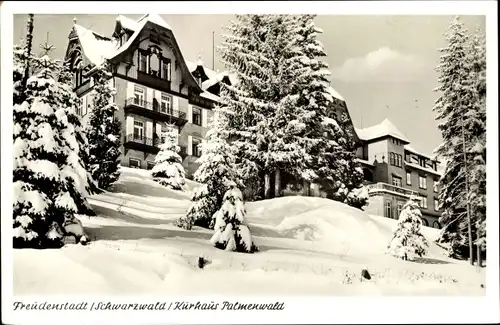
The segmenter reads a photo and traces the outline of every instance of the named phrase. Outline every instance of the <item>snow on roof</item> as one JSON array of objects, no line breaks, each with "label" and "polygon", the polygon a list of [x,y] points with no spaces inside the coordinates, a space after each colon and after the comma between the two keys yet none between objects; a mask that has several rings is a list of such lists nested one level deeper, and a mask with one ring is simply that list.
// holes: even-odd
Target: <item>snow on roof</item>
[{"label": "snow on roof", "polygon": [[[136,23],[134,33],[124,45],[120,47],[120,49],[111,55],[108,55],[107,58],[109,59],[113,58],[127,50],[135,40],[138,36],[144,27],[148,22],[151,22],[167,29],[171,30],[171,27],[157,14],[146,14],[139,19]],[[121,16],[124,17],[126,16]]]},{"label": "snow on roof", "polygon": [[330,94],[331,95],[336,98],[340,100],[345,101],[344,99],[333,87],[329,87],[328,90]]},{"label": "snow on roof", "polygon": [[421,156],[424,157],[428,158],[432,160],[436,160],[437,158],[436,156],[432,155],[425,154],[414,149],[414,148],[407,144],[407,145],[404,146],[405,149],[411,152]]},{"label": "snow on roof", "polygon": [[356,158],[355,160],[360,163],[371,166],[374,166],[374,164],[369,162],[369,161],[359,158]]},{"label": "snow on roof", "polygon": [[78,24],[74,24],[73,28],[77,34],[82,47],[82,49],[86,57],[94,64],[98,65],[102,63],[105,58],[115,52],[117,47],[117,44],[101,35],[90,30]]},{"label": "snow on roof", "polygon": [[135,31],[137,30],[139,24],[134,20],[125,16],[121,15],[119,15],[116,20],[120,22],[123,28]]},{"label": "snow on roof", "polygon": [[235,84],[236,80],[236,76],[235,76],[227,71],[222,71],[224,72],[219,72],[214,75],[214,76],[207,80],[202,83],[202,89],[204,89],[205,90],[222,81],[224,77],[228,77],[231,83],[231,84]]},{"label": "snow on roof", "polygon": [[425,167],[423,167],[417,164],[411,163],[406,161],[404,162],[405,166],[409,166],[426,172],[439,176],[441,176],[441,173],[431,168]]},{"label": "snow on roof", "polygon": [[359,129],[355,128],[356,133],[361,140],[369,140],[379,138],[385,136],[391,136],[398,139],[408,143],[410,142],[403,134],[403,133],[396,128],[393,123],[388,120],[389,119],[385,119],[382,123],[363,129]]},{"label": "snow on roof", "polygon": [[137,28],[133,34],[127,41],[123,46],[122,46],[114,53],[108,57],[106,58],[111,59],[126,51],[131,45],[139,35],[141,31],[148,21],[149,20],[145,19],[139,24],[138,24]]},{"label": "snow on roof", "polygon": [[220,97],[211,93],[207,91],[203,91],[200,95],[201,97],[212,100],[212,101],[219,102],[220,98]]},{"label": "snow on roof", "polygon": [[137,23],[141,23],[143,21],[148,21],[157,24],[157,25],[167,29],[172,30],[172,28],[166,23],[164,19],[159,16],[158,14],[154,13],[148,13],[150,14],[146,14],[137,20]]}]

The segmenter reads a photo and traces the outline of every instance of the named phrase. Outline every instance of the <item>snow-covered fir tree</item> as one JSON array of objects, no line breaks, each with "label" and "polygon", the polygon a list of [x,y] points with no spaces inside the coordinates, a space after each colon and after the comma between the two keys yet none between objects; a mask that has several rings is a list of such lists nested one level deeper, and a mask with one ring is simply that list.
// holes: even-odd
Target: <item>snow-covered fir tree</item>
[{"label": "snow-covered fir tree", "polygon": [[69,155],[71,144],[76,142],[75,136],[68,124],[66,113],[67,108],[61,105],[60,95],[60,89],[54,78],[59,66],[47,56],[35,60],[40,69],[38,73],[27,80],[25,95],[26,100],[19,104],[14,104],[14,118],[13,133],[14,137],[13,152],[13,192],[14,200],[13,207],[14,247],[19,248],[27,247],[34,248],[62,247],[62,233],[54,230],[60,227],[67,216],[72,216],[78,210],[74,200],[84,195],[75,191],[73,160]]},{"label": "snow-covered fir tree", "polygon": [[422,217],[416,197],[412,197],[404,206],[401,212],[394,232],[393,237],[389,243],[387,253],[404,260],[414,260],[417,256],[421,257],[426,254],[428,246],[428,242],[421,232],[422,221]]},{"label": "snow-covered fir tree", "polygon": [[473,181],[478,187],[475,193],[471,192],[471,187],[475,172],[484,168],[485,159],[482,159],[483,146],[481,144],[485,135],[485,111],[482,104],[476,75],[474,71],[474,61],[470,46],[468,33],[458,16],[451,22],[446,35],[447,46],[439,50],[442,54],[437,69],[439,73],[439,87],[435,89],[440,93],[433,110],[437,113],[436,119],[442,121],[438,126],[443,138],[443,142],[436,150],[437,154],[447,162],[442,176],[439,182],[441,186],[439,196],[442,213],[440,221],[444,226],[439,242],[450,243],[450,256],[469,258],[469,244],[467,208],[470,209],[471,224],[473,240],[476,236],[477,226],[481,213],[474,211],[481,200],[476,200],[474,195],[481,193],[482,181]]},{"label": "snow-covered fir tree", "polygon": [[89,122],[86,132],[89,145],[89,161],[92,177],[101,189],[107,189],[118,179],[120,174],[119,170],[120,156],[121,126],[119,120],[114,116],[119,107],[113,102],[113,97],[116,92],[109,82],[112,76],[108,68],[108,64],[106,63],[95,67],[96,70],[93,75],[95,96],[94,96],[90,113]]},{"label": "snow-covered fir tree", "polygon": [[[344,112],[339,117],[339,121],[331,124],[328,132],[329,143],[325,150],[322,158],[329,163],[330,173],[323,176],[318,182],[322,184],[327,193],[328,197],[335,200],[360,209],[368,204],[368,200],[367,189],[363,186],[364,178],[362,169],[356,158],[353,136],[347,126],[348,118]],[[332,117],[327,116],[327,118],[332,119]]]},{"label": "snow-covered fir tree", "polygon": [[246,211],[244,205],[242,193],[234,183],[232,183],[224,196],[222,206],[214,215],[214,228],[215,232],[211,239],[211,241],[215,247],[224,250],[251,253],[256,252],[258,249],[253,240],[246,219]]},{"label": "snow-covered fir tree", "polygon": [[[223,61],[229,71],[235,74],[238,81],[235,85],[224,85],[221,94],[221,99],[226,111],[233,119],[226,127],[226,135],[241,156],[257,165],[260,173],[264,175],[264,189],[265,197],[271,197],[271,176],[275,175],[277,185],[281,184],[280,179],[281,170],[297,175],[301,171],[307,159],[303,144],[297,139],[298,135],[305,127],[300,118],[304,112],[302,107],[297,104],[299,97],[297,84],[306,77],[299,61],[304,57],[298,47],[297,20],[291,15],[238,15],[237,20],[229,25],[220,50]],[[279,192],[279,186],[275,189]]]},{"label": "snow-covered fir tree", "polygon": [[[89,215],[95,215],[91,207],[86,198],[89,194],[93,194],[97,192],[97,185],[91,175],[88,161],[89,157],[89,147],[85,131],[80,119],[76,112],[79,105],[79,101],[73,90],[74,88],[72,75],[70,71],[63,65],[58,76],[58,83],[60,94],[58,97],[62,107],[67,107],[66,112],[68,124],[65,132],[72,133],[75,141],[70,142],[68,157],[69,164],[74,170],[73,176],[75,201],[78,210],[78,214]],[[82,193],[83,195],[78,196],[77,193]]]},{"label": "snow-covered fir tree", "polygon": [[477,92],[479,103],[478,109],[468,112],[468,117],[474,121],[468,130],[471,134],[471,143],[472,149],[470,150],[471,162],[469,166],[469,176],[470,191],[468,199],[470,203],[471,210],[474,214],[475,224],[475,244],[477,248],[476,255],[478,259],[478,264],[481,264],[481,257],[486,253],[486,46],[484,34],[478,27],[472,38],[470,48],[470,55],[472,63],[472,78]]},{"label": "snow-covered fir tree", "polygon": [[178,220],[177,225],[185,229],[191,229],[194,225],[208,228],[213,226],[211,222],[213,214],[220,208],[224,194],[231,184],[237,184],[241,189],[243,185],[240,175],[237,174],[236,161],[234,150],[220,134],[217,125],[218,113],[216,109],[211,129],[207,133],[205,142],[201,144],[202,153],[201,157],[196,161],[200,164],[194,175],[194,180],[203,184],[193,192],[192,202],[185,216]]},{"label": "snow-covered fir tree", "polygon": [[155,165],[152,169],[151,173],[155,181],[169,188],[176,190],[181,190],[185,183],[185,171],[182,165],[182,159],[179,154],[180,150],[178,143],[178,133],[171,129],[165,133],[165,142],[159,146],[160,150],[155,159]]}]

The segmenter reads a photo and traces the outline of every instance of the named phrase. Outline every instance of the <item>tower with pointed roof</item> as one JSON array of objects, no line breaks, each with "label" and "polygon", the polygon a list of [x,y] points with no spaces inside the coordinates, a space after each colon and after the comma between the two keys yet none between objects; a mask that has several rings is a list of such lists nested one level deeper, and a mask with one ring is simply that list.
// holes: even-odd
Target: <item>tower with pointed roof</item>
[{"label": "tower with pointed roof", "polygon": [[390,218],[397,219],[401,210],[405,203],[410,197],[415,196],[419,198],[423,224],[437,228],[441,227],[438,220],[441,214],[438,208],[438,202],[437,183],[440,177],[438,169],[439,162],[435,157],[418,152],[410,146],[410,141],[387,117],[379,124],[361,129],[354,129],[360,141],[356,154],[363,167],[365,181],[369,189],[369,205],[365,210],[372,214],[384,216]]}]

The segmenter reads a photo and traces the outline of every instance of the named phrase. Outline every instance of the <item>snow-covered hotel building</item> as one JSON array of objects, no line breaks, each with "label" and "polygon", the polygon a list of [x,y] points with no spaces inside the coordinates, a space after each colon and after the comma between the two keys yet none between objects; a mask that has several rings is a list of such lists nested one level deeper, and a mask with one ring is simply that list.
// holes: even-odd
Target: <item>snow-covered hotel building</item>
[{"label": "snow-covered hotel building", "polygon": [[93,94],[92,68],[106,60],[110,63],[113,77],[110,81],[117,90],[114,100],[119,107],[117,116],[122,124],[122,150],[121,165],[149,170],[154,164],[154,159],[165,131],[170,128],[178,131],[183,163],[189,176],[197,169],[196,159],[202,154],[198,144],[202,142],[208,129],[209,120],[213,114],[212,109],[219,99],[220,82],[230,83],[231,79],[228,73],[214,71],[204,66],[200,59],[196,63],[186,60],[181,51],[171,28],[158,14],[147,14],[136,21],[122,15],[118,16],[110,37],[106,37],[77,24],[76,19],[70,34],[65,60],[69,63],[75,74],[76,92],[81,99],[82,105],[79,113],[85,122]]},{"label": "snow-covered hotel building", "polygon": [[[136,21],[122,15],[118,16],[110,37],[103,36],[78,24],[76,20],[70,33],[65,59],[75,73],[76,92],[83,102],[79,113],[85,121],[88,117],[88,109],[91,103],[93,94],[92,68],[106,60],[110,62],[113,76],[110,81],[117,91],[114,101],[120,108],[116,115],[122,124],[123,135],[121,164],[125,166],[146,169],[152,168],[155,156],[159,149],[163,133],[169,128],[179,131],[179,143],[184,166],[188,175],[192,175],[198,166],[195,162],[201,154],[201,150],[198,146],[205,137],[210,119],[213,115],[212,109],[219,100],[221,83],[234,83],[236,79],[226,72],[217,72],[208,68],[199,59],[196,63],[187,60],[180,49],[171,27],[158,14],[146,14]],[[330,89],[335,102],[334,107],[336,114],[349,113],[341,96],[335,90]],[[305,195],[312,195],[313,191],[308,188]],[[349,126],[354,135],[354,127],[351,122]]]},{"label": "snow-covered hotel building", "polygon": [[411,195],[416,195],[421,198],[420,207],[425,225],[437,228],[441,228],[438,219],[441,215],[438,202],[437,183],[440,177],[438,170],[439,161],[432,157],[421,153],[412,148],[408,139],[394,125],[391,121],[385,119],[381,124],[362,129],[355,129],[359,140],[359,146],[356,154],[363,169],[365,181],[369,189],[369,205],[363,209],[369,213],[397,219],[404,204]]},{"label": "snow-covered hotel building", "polygon": [[[188,175],[192,175],[198,166],[195,161],[202,154],[199,145],[205,137],[214,105],[218,102],[221,84],[235,82],[234,78],[226,72],[217,72],[204,66],[200,59],[197,63],[186,60],[179,47],[171,27],[158,14],[146,14],[136,21],[119,14],[109,38],[75,23],[70,33],[65,59],[75,73],[76,91],[82,103],[79,113],[84,122],[88,117],[93,94],[92,68],[106,60],[111,64],[112,74],[111,82],[117,91],[113,100],[120,107],[116,114],[122,125],[122,150],[121,165],[149,170],[154,164],[154,159],[165,131],[172,128],[179,133],[179,143],[184,166]],[[361,130],[354,128],[345,101],[334,89],[329,88],[334,101],[332,110],[339,118],[343,113],[348,116],[350,132],[359,146],[357,154],[363,168],[366,182],[369,187],[370,203],[366,210],[372,213],[396,219],[399,211],[410,194],[419,194],[422,198],[422,211],[427,225],[438,227],[437,219],[439,215],[433,186],[438,178],[436,161],[411,149],[408,140],[386,119],[381,125]],[[321,195],[315,183],[303,188],[302,195]]]}]

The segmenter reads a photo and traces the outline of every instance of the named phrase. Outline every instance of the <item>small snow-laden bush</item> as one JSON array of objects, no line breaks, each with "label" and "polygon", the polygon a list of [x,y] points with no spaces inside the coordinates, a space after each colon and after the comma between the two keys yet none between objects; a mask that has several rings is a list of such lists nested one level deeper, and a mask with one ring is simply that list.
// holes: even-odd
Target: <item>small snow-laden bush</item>
[{"label": "small snow-laden bush", "polygon": [[389,244],[387,253],[405,260],[414,260],[416,256],[420,257],[426,254],[429,245],[426,239],[421,233],[422,217],[417,201],[417,197],[412,197],[404,206],[395,229],[393,237]]},{"label": "small snow-laden bush", "polygon": [[241,191],[234,185],[225,193],[222,206],[214,215],[214,228],[215,232],[210,241],[215,247],[229,251],[252,253],[258,250],[257,246],[254,244],[246,219],[246,212]]},{"label": "small snow-laden bush", "polygon": [[155,165],[152,169],[151,173],[154,180],[162,185],[175,190],[182,190],[182,188],[185,184],[185,171],[182,165],[182,159],[179,154],[180,148],[178,145],[178,134],[172,129],[166,133],[165,142],[160,145],[160,150],[155,159]]}]

